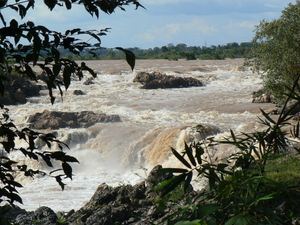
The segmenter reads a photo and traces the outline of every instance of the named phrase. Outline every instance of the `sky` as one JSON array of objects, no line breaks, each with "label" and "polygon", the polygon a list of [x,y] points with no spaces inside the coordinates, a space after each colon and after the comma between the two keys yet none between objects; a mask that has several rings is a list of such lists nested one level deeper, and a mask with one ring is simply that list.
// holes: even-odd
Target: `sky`
[{"label": "sky", "polygon": [[[224,45],[228,43],[235,42],[239,43],[251,41],[254,35],[255,26],[263,19],[270,20],[277,19],[281,16],[281,11],[290,3],[295,3],[295,1],[289,0],[138,0],[147,9],[139,8],[135,11],[135,6],[125,6],[126,12],[119,9],[114,13],[110,15],[101,12],[99,19],[90,15],[81,7],[75,7],[70,10],[60,7],[54,8],[51,12],[43,3],[43,1],[36,1],[36,5],[35,9],[29,12],[23,21],[32,21],[37,25],[43,25],[51,29],[61,32],[68,29],[79,28],[85,30],[111,28],[110,32],[106,36],[102,36],[102,46],[110,48],[119,46],[124,48],[137,47],[144,49],[159,47],[170,44],[176,45],[182,43],[188,46],[199,46]],[[9,17],[15,17],[11,14],[5,14]]]}]

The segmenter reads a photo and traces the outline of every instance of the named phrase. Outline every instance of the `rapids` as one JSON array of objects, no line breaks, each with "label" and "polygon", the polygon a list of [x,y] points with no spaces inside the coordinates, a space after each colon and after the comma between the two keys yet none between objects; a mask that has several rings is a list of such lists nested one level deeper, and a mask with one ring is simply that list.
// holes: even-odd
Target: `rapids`
[{"label": "rapids", "polygon": [[[261,88],[262,82],[259,76],[254,74],[248,69],[242,67],[243,59],[227,59],[218,61],[210,60],[180,61],[156,60],[137,60],[136,67],[133,72],[124,60],[112,61],[86,61],[87,65],[97,71],[98,76],[92,85],[82,85],[86,78],[81,81],[74,80],[69,89],[65,93],[62,101],[57,91],[55,104],[51,105],[47,90],[41,91],[42,96],[30,98],[26,105],[9,106],[11,117],[21,128],[27,126],[27,119],[29,115],[46,109],[50,111],[84,111],[89,110],[97,113],[116,114],[121,117],[122,122],[116,123],[99,123],[89,128],[73,129],[66,128],[58,130],[58,139],[65,142],[71,147],[69,154],[77,158],[81,164],[72,164],[74,171],[74,177],[73,181],[66,180],[67,186],[63,192],[53,178],[43,177],[34,180],[27,178],[18,178],[25,187],[19,190],[24,203],[21,207],[27,210],[33,210],[40,206],[45,205],[56,211],[67,211],[80,208],[89,200],[99,184],[104,182],[113,186],[124,184],[134,184],[145,178],[152,167],[158,164],[175,167],[180,165],[172,156],[170,148],[181,149],[185,141],[196,141],[202,139],[193,127],[199,124],[210,127],[211,134],[218,133],[219,138],[226,135],[230,128],[236,132],[249,132],[260,128],[257,118],[260,114],[259,108],[268,109],[272,104],[256,104],[252,103],[251,93]],[[132,82],[135,76],[140,71],[150,72],[155,71],[163,72],[168,75],[197,78],[203,82],[206,86],[176,89],[162,89],[150,90],[140,89],[141,84]],[[230,150],[225,148],[216,153],[219,157],[224,157],[229,154]],[[86,95],[73,95],[72,90],[82,90]],[[40,169],[47,170],[43,165],[32,165]]]}]

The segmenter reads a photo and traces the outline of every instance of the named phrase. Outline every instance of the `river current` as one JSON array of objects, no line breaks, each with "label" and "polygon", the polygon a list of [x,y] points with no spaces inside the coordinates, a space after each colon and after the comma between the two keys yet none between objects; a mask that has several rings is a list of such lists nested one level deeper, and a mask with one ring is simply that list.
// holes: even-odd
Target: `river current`
[{"label": "river current", "polygon": [[[272,107],[271,104],[262,104],[252,103],[251,93],[261,88],[262,82],[259,75],[253,74],[249,69],[242,67],[244,59],[228,59],[219,61],[209,60],[180,61],[157,60],[137,60],[135,70],[131,71],[129,65],[123,60],[109,61],[86,61],[87,65],[97,71],[98,76],[91,85],[83,85],[84,81],[90,76],[88,74],[82,81],[74,80],[69,88],[65,93],[62,101],[57,92],[55,105],[51,105],[47,90],[41,92],[42,96],[30,98],[26,105],[9,106],[11,117],[21,128],[27,126],[27,119],[29,115],[46,110],[53,111],[64,111],[69,112],[92,111],[96,113],[116,114],[121,117],[122,122],[112,123],[100,123],[88,128],[72,129],[66,128],[58,130],[58,139],[65,142],[72,148],[67,152],[79,160],[81,164],[72,164],[74,176],[73,181],[65,180],[66,188],[63,192],[54,179],[46,176],[35,179],[19,178],[24,187],[19,190],[24,203],[21,207],[27,210],[34,210],[40,206],[49,206],[55,211],[67,211],[81,208],[90,198],[100,183],[104,182],[113,186],[124,184],[134,184],[144,179],[153,167],[158,164],[175,167],[180,165],[172,156],[170,148],[181,149],[185,141],[191,141],[198,140],[193,127],[200,124],[210,126],[218,130],[217,136],[222,137],[228,134],[230,128],[235,132],[250,132],[261,128],[257,118],[260,114],[259,108],[267,109]],[[202,81],[206,86],[174,89],[159,89],[151,90],[141,89],[141,84],[132,82],[135,76],[140,71],[149,72],[157,71],[168,75],[197,78]],[[216,154],[220,157],[224,157],[230,153],[230,149],[223,148]],[[86,95],[76,95],[72,94],[74,90],[82,90]],[[30,164],[41,170],[48,170],[42,165]]]}]

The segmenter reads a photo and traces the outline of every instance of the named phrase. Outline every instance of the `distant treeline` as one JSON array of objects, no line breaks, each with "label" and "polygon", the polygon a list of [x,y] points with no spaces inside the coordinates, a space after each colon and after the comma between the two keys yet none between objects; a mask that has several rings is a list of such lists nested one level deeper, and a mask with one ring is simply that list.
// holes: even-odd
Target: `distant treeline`
[{"label": "distant treeline", "polygon": [[[227,58],[245,58],[249,54],[250,50],[255,45],[251,42],[244,42],[239,44],[234,42],[223,45],[217,45],[219,46],[211,45],[210,47],[202,46],[188,46],[185,44],[179,44],[175,45],[171,43],[165,46],[146,49],[143,49],[136,47],[126,49],[132,51],[135,55],[137,59],[160,59],[177,60],[183,58],[189,60],[193,60],[200,59],[204,60],[209,59],[214,59],[219,60]],[[114,49],[104,48],[94,51],[94,55],[90,54],[86,51],[81,53],[81,55],[75,55],[63,49],[60,50],[62,57],[75,60],[84,60],[119,59],[123,59],[125,54],[121,51]]]}]

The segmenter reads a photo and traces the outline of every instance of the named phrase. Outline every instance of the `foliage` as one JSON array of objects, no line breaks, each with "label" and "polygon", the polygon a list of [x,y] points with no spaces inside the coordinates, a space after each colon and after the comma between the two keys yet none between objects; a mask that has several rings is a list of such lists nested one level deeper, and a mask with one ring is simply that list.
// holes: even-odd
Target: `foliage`
[{"label": "foliage", "polygon": [[[127,49],[134,53],[137,59],[165,59],[175,61],[182,58],[188,60],[192,60],[199,59],[203,60],[214,59],[221,60],[227,58],[247,58],[251,48],[254,44],[250,42],[246,42],[238,44],[234,42],[235,43],[228,43],[225,45],[212,46],[208,47],[204,46],[187,46],[184,44],[172,45],[174,44],[168,44],[167,46],[157,47],[146,49],[142,49],[137,47],[129,48]],[[83,51],[81,55],[75,55],[70,52],[66,50],[61,48],[59,50],[62,55],[70,59],[75,59],[79,60],[83,59],[92,60],[107,60],[122,59],[123,56],[121,52],[116,51],[115,49],[103,48],[95,50],[96,56],[91,55],[88,51]]]},{"label": "foliage", "polygon": [[261,73],[264,87],[266,93],[273,94],[279,103],[284,102],[285,97],[284,93],[287,93],[287,87],[291,87],[298,76],[300,71],[299,67],[300,47],[300,39],[299,34],[300,30],[299,26],[300,18],[300,4],[298,2],[294,4],[290,4],[283,10],[280,18],[272,21],[262,20],[258,26],[256,27],[255,34],[253,41],[256,45],[251,54],[254,58],[248,62],[248,65],[252,66],[255,73],[256,72]]},{"label": "foliage", "polygon": [[[37,77],[34,71],[34,66],[40,68],[46,77],[44,81],[47,85],[51,103],[54,104],[55,100],[53,89],[59,89],[60,97],[64,96],[62,88],[68,89],[71,83],[72,76],[82,79],[85,71],[89,72],[94,78],[98,75],[83,62],[79,64],[72,59],[64,58],[58,49],[63,49],[75,55],[79,55],[84,51],[95,56],[95,51],[101,48],[101,36],[106,35],[109,28],[103,29],[99,31],[95,30],[83,30],[80,28],[73,28],[68,30],[63,33],[51,30],[42,25],[37,25],[32,21],[24,22],[27,12],[34,9],[36,1],[32,0],[18,1],[20,0],[0,1],[0,19],[3,25],[0,29],[0,94],[3,95],[5,91],[3,82],[9,79],[12,73],[21,75],[31,80],[37,81]],[[18,193],[17,188],[23,187],[20,183],[16,181],[14,177],[15,173],[24,173],[25,176],[34,177],[37,175],[47,175],[46,173],[38,170],[34,170],[19,162],[11,160],[10,155],[12,153],[18,152],[30,160],[43,161],[47,166],[52,168],[55,160],[60,162],[61,168],[55,169],[48,174],[56,180],[63,190],[65,186],[63,179],[68,178],[72,179],[72,168],[70,163],[78,163],[77,159],[66,154],[65,149],[69,147],[55,138],[57,137],[50,133],[47,134],[36,132],[28,128],[18,129],[9,117],[7,108],[1,105],[2,115],[0,119],[0,141],[1,145],[0,166],[0,203],[9,202],[12,206],[16,202],[22,203],[22,199]],[[84,10],[92,16],[99,17],[100,11],[111,15],[117,9],[125,10],[124,6],[130,5],[134,5],[136,9],[140,7],[145,8],[136,0],[129,0],[99,1],[87,0],[83,1],[79,0],[46,0],[41,4],[45,4],[51,11],[58,7],[63,7],[67,10],[71,10],[74,4],[82,6]],[[134,54],[127,50],[120,47],[118,49],[125,53],[126,59],[133,71],[135,60]],[[3,14],[4,10],[8,11],[11,10],[18,13],[19,19],[15,18],[8,21]],[[1,217],[5,212],[5,206],[0,206],[0,219],[8,224],[10,223]],[[45,147],[37,147],[36,142],[39,140],[43,141]],[[86,42],[79,38],[88,35],[91,39]],[[21,140],[24,144],[22,147],[17,145],[16,140]]]},{"label": "foliage", "polygon": [[[31,21],[20,23],[14,18],[8,23],[0,11],[0,18],[4,26],[0,30],[0,66],[5,73],[0,77],[0,94],[4,93],[3,81],[15,70],[19,73],[24,75],[33,80],[37,80],[36,75],[31,66],[36,66],[40,68],[47,77],[45,81],[49,90],[49,95],[53,104],[55,100],[52,90],[56,88],[60,89],[60,94],[63,95],[62,86],[67,90],[70,84],[72,75],[76,76],[81,80],[83,76],[83,71],[88,71],[96,78],[96,73],[84,63],[78,64],[74,60],[63,58],[58,50],[61,47],[67,50],[74,55],[79,55],[84,50],[88,51],[90,54],[95,55],[95,51],[101,47],[101,36],[106,35],[109,28],[103,29],[99,31],[95,30],[83,30],[79,28],[70,29],[62,33],[50,30],[42,25],[36,25]],[[44,1],[51,11],[56,7],[64,7],[69,11],[75,3],[83,6],[85,10],[93,16],[99,17],[99,10],[109,14],[113,13],[117,7],[125,11],[123,6],[133,4],[137,7],[143,7],[138,1],[134,0],[98,1],[61,0],[59,1]],[[9,1],[1,1],[0,9],[5,10],[10,9],[18,12],[21,19],[25,17],[28,10],[33,9],[35,5],[35,1],[31,0],[25,1],[20,1],[16,0],[10,4]],[[130,51],[119,48],[126,54],[126,58],[132,69],[134,66],[134,59]],[[79,37],[84,35],[89,35],[95,43],[82,41]],[[62,73],[62,79],[59,78]]]},{"label": "foliage", "polygon": [[[194,199],[189,199],[188,204],[181,206],[177,206],[181,209],[164,220],[171,220],[172,216],[182,215],[185,221],[180,221],[175,224],[221,224],[230,225],[234,224],[238,225],[255,224],[285,224],[290,223],[300,206],[295,199],[300,199],[300,195],[298,191],[300,186],[299,175],[296,180],[280,179],[276,178],[273,172],[275,163],[287,160],[288,149],[291,147],[291,142],[287,137],[287,133],[283,128],[288,125],[291,118],[290,113],[292,109],[287,110],[287,103],[291,100],[300,100],[299,95],[295,95],[295,91],[298,87],[299,75],[294,82],[282,111],[277,120],[272,119],[267,113],[261,110],[263,117],[259,120],[267,127],[263,132],[245,133],[238,136],[232,131],[230,137],[220,141],[216,141],[212,138],[208,138],[197,143],[185,144],[185,150],[181,153],[172,148],[171,150],[175,157],[182,163],[184,168],[163,168],[159,172],[179,174],[157,186],[154,190],[158,190],[164,188],[163,196],[174,190],[179,185],[183,183],[185,191],[190,184],[194,173],[202,179],[206,179],[208,184],[207,190],[202,192]],[[232,154],[223,162],[210,158],[209,153],[211,149],[216,147],[220,144],[234,145],[237,149],[236,153]],[[281,210],[278,206],[284,202],[286,206],[286,210]],[[187,221],[186,212],[190,213]]]}]

